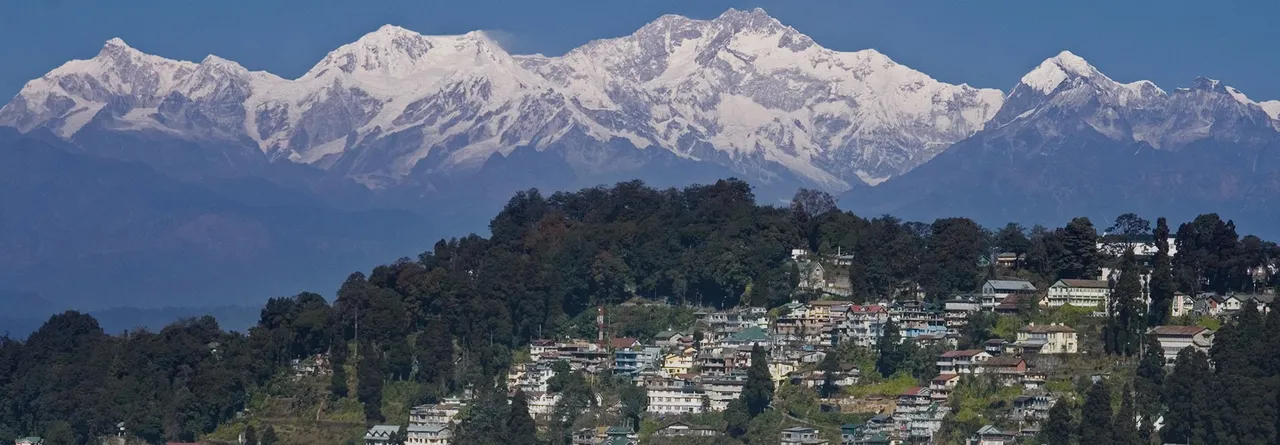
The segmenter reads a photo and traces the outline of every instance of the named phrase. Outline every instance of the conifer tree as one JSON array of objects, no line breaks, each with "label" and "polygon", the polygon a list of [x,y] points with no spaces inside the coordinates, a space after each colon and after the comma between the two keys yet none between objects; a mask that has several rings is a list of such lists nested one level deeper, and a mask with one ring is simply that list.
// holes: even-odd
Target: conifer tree
[{"label": "conifer tree", "polygon": [[765,411],[770,404],[773,396],[774,386],[771,374],[768,369],[768,357],[766,351],[757,343],[753,348],[750,356],[751,362],[747,373],[747,377],[741,397],[745,402],[749,416],[754,417]]},{"label": "conifer tree", "polygon": [[1158,418],[1162,404],[1162,390],[1166,376],[1164,350],[1154,335],[1147,334],[1144,341],[1142,355],[1137,368],[1134,381],[1135,399],[1135,409],[1142,418],[1144,427],[1149,426]]},{"label": "conifer tree", "polygon": [[1112,431],[1114,435],[1114,445],[1147,445],[1142,442],[1137,426],[1137,417],[1135,411],[1134,400],[1132,392],[1127,387],[1122,389],[1122,404],[1114,419]]},{"label": "conifer tree", "polygon": [[381,358],[381,352],[368,343],[360,345],[360,358],[357,371],[358,384],[357,397],[364,407],[365,420],[376,422],[381,422],[385,420],[381,411],[383,384],[383,378]]},{"label": "conifer tree", "polygon": [[1145,327],[1145,317],[1140,274],[1132,251],[1125,251],[1120,276],[1113,290],[1111,297],[1110,319],[1106,331],[1106,346],[1107,352],[1118,355],[1131,356],[1138,353]]},{"label": "conifer tree", "polygon": [[1047,420],[1040,434],[1039,440],[1046,445],[1070,445],[1073,437],[1073,433],[1076,429],[1069,402],[1065,399],[1059,399],[1049,411]]},{"label": "conifer tree", "polygon": [[840,370],[836,352],[832,351],[826,355],[820,365],[820,369],[823,373],[823,382],[819,392],[821,397],[828,398],[838,393],[840,388],[834,383]]},{"label": "conifer tree", "polygon": [[876,364],[877,369],[883,377],[890,377],[896,372],[899,364],[902,360],[902,355],[900,341],[900,336],[896,323],[890,319],[883,325],[881,334],[878,339],[877,346],[878,356]]},{"label": "conifer tree", "polygon": [[262,436],[259,441],[259,445],[278,445],[279,439],[275,431],[273,426],[269,425],[263,432]]},{"label": "conifer tree", "polygon": [[348,396],[349,392],[348,383],[348,377],[345,366],[349,352],[349,348],[346,342],[341,340],[340,335],[337,340],[332,344],[330,355],[330,364],[332,368],[330,379],[329,389],[330,399],[335,401]]},{"label": "conifer tree", "polygon": [[1207,354],[1192,348],[1186,348],[1178,354],[1173,372],[1167,377],[1165,387],[1165,398],[1167,406],[1164,416],[1165,422],[1160,434],[1164,442],[1184,444],[1195,443],[1203,443],[1208,435],[1207,426],[1202,415],[1209,413],[1212,409],[1211,394],[1207,387],[1213,377]]},{"label": "conifer tree", "polygon": [[1111,396],[1104,380],[1099,380],[1093,384],[1086,396],[1082,411],[1079,429],[1079,443],[1093,445],[1114,445],[1112,429],[1113,419],[1111,405]]},{"label": "conifer tree", "polygon": [[512,399],[510,407],[510,413],[506,425],[510,436],[509,445],[537,445],[536,426],[529,412],[527,398],[525,394],[522,390],[517,390]]},{"label": "conifer tree", "polygon": [[1168,241],[1170,231],[1165,217],[1159,217],[1154,232],[1154,242],[1157,250],[1152,259],[1152,271],[1149,286],[1151,304],[1147,316],[1147,326],[1160,326],[1167,325],[1172,314],[1172,305],[1177,285],[1173,275],[1172,264],[1169,254],[1170,247]]},{"label": "conifer tree", "polygon": [[246,425],[244,432],[244,437],[243,437],[245,445],[258,445],[258,440],[256,432],[252,425]]}]

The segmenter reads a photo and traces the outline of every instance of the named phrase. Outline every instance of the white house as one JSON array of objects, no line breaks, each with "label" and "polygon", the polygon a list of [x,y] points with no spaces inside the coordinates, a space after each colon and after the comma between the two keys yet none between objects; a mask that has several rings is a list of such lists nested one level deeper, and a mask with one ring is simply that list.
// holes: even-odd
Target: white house
[{"label": "white house", "polygon": [[1033,284],[1025,280],[1009,279],[1007,280],[987,280],[984,284],[981,292],[983,309],[988,310],[992,310],[1008,297],[1011,295],[1033,295],[1037,290]]},{"label": "white house", "polygon": [[948,351],[942,354],[936,364],[941,374],[972,374],[981,373],[981,363],[991,359],[992,355],[981,349],[974,349],[970,350],[962,350]]},{"label": "white house", "polygon": [[1018,331],[1015,345],[1027,352],[1037,352],[1045,354],[1071,354],[1078,353],[1078,336],[1075,330],[1062,324],[1056,323],[1048,325],[1036,325],[1032,323]]},{"label": "white house", "polygon": [[1108,281],[1100,280],[1060,279],[1049,287],[1046,298],[1042,301],[1042,305],[1050,307],[1058,307],[1066,305],[1077,307],[1105,307],[1111,294],[1111,290]]},{"label": "white house", "polygon": [[649,403],[647,411],[656,414],[681,414],[702,413],[704,409],[703,399],[706,395],[705,391],[692,386],[683,386],[679,387],[654,387],[648,388],[647,393]]},{"label": "white house", "polygon": [[1172,366],[1179,352],[1186,348],[1190,347],[1207,352],[1213,343],[1213,331],[1200,326],[1158,326],[1149,331],[1160,344],[1164,352],[1166,364]]},{"label": "white house", "polygon": [[407,430],[406,444],[443,445],[449,445],[452,437],[452,429],[447,425],[410,425]]}]

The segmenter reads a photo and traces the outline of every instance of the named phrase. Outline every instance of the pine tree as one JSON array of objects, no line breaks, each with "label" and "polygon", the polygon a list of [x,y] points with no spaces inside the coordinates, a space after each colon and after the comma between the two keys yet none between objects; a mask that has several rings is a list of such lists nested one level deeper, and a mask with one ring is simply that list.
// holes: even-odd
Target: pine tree
[{"label": "pine tree", "polygon": [[891,377],[897,370],[898,366],[902,359],[900,340],[900,335],[896,324],[890,319],[883,325],[881,334],[877,343],[878,356],[876,364],[877,369],[883,377]]},{"label": "pine tree", "polygon": [[1049,411],[1047,420],[1039,436],[1040,441],[1046,445],[1070,445],[1075,429],[1074,421],[1069,403],[1066,399],[1059,399]]},{"label": "pine tree", "polygon": [[461,420],[458,425],[454,443],[474,445],[505,445],[511,437],[507,426],[510,422],[512,407],[508,405],[505,394],[495,388],[485,388],[480,390],[474,402],[469,408],[467,414]]},{"label": "pine tree", "polygon": [[510,414],[506,425],[510,436],[508,445],[537,445],[536,426],[533,419],[530,414],[528,408],[527,398],[525,394],[522,390],[517,390],[512,399],[510,409]]},{"label": "pine tree", "polygon": [[1085,402],[1082,408],[1082,414],[1079,429],[1079,443],[1093,445],[1113,445],[1112,425],[1113,419],[1110,393],[1106,386],[1105,381],[1100,380],[1093,384],[1086,396]]},{"label": "pine tree", "polygon": [[820,369],[823,373],[823,382],[819,392],[822,398],[828,398],[839,393],[839,387],[834,383],[840,370],[837,354],[833,351],[826,355],[820,365]]},{"label": "pine tree", "polygon": [[357,396],[364,407],[365,416],[367,421],[381,422],[385,420],[381,411],[383,384],[381,353],[369,343],[360,345],[360,359],[357,372],[358,381]]},{"label": "pine tree", "polygon": [[330,362],[332,369],[332,373],[330,377],[329,391],[331,400],[335,401],[349,395],[348,378],[345,366],[349,352],[349,348],[346,342],[341,340],[340,338],[332,344],[330,356]]},{"label": "pine tree", "polygon": [[1156,252],[1153,257],[1152,272],[1149,284],[1149,291],[1151,299],[1151,304],[1147,319],[1147,326],[1160,326],[1167,325],[1172,314],[1172,307],[1177,285],[1173,275],[1172,264],[1169,254],[1169,245],[1168,240],[1170,232],[1165,217],[1159,217],[1157,221],[1154,237]]},{"label": "pine tree", "polygon": [[1210,392],[1205,384],[1213,379],[1211,367],[1207,355],[1193,348],[1186,348],[1178,354],[1173,372],[1166,378],[1165,397],[1167,408],[1164,415],[1165,423],[1160,432],[1163,442],[1180,444],[1203,443],[1208,435],[1207,425],[1202,416],[1213,410]]},{"label": "pine tree", "polygon": [[774,386],[771,374],[768,369],[768,360],[766,351],[757,343],[753,348],[750,356],[751,362],[747,373],[747,377],[741,397],[746,404],[748,416],[754,417],[765,411],[770,404],[773,396]]},{"label": "pine tree", "polygon": [[1142,442],[1137,426],[1137,417],[1135,411],[1133,395],[1129,388],[1123,388],[1122,403],[1119,411],[1116,415],[1113,423],[1114,445],[1149,445]]},{"label": "pine tree", "polygon": [[1120,276],[1112,293],[1109,323],[1106,329],[1106,352],[1119,355],[1132,356],[1138,353],[1145,326],[1145,317],[1140,276],[1132,251],[1125,251]]},{"label": "pine tree", "polygon": [[1134,381],[1135,399],[1135,409],[1142,418],[1144,427],[1153,426],[1152,423],[1158,418],[1162,404],[1162,390],[1166,376],[1164,351],[1155,336],[1150,334],[1145,337],[1142,355],[1137,368]]},{"label": "pine tree", "polygon": [[244,433],[244,445],[258,445],[258,440],[256,432],[252,425],[246,425]]},{"label": "pine tree", "polygon": [[279,439],[275,431],[273,426],[269,425],[263,432],[262,436],[259,441],[259,445],[278,445]]}]

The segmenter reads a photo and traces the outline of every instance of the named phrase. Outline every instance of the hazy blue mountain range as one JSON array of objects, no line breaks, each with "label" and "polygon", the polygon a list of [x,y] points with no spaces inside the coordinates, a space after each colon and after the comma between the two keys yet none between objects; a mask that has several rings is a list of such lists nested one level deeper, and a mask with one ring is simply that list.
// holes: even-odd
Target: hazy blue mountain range
[{"label": "hazy blue mountain range", "polygon": [[1147,81],[1117,82],[1069,51],[1047,59],[1007,92],[939,82],[872,49],[850,52],[833,51],[758,10],[730,10],[712,21],[665,15],[627,36],[590,42],[559,57],[509,54],[482,32],[434,37],[387,25],[333,51],[298,79],[286,79],[211,55],[199,62],[170,60],[110,39],[93,57],[69,62],[30,82],[0,110],[0,293],[0,308],[104,308],[237,305],[307,289],[329,294],[348,272],[424,250],[438,237],[483,230],[486,219],[518,189],[564,190],[637,178],[657,186],[681,186],[733,175],[751,181],[763,202],[780,202],[802,186],[837,193],[846,207],[861,213],[892,213],[912,220],[965,215],[984,223],[1060,223],[1081,214],[1101,221],[1129,211],[1181,219],[1205,211],[1235,219],[1245,230],[1265,234],[1277,217],[1280,101],[1257,102],[1221,82],[1203,78],[1169,92]]}]

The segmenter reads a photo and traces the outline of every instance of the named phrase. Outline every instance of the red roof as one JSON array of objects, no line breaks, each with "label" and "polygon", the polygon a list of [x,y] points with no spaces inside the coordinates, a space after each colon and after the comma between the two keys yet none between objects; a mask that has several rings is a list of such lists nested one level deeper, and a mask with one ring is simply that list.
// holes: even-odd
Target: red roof
[{"label": "red roof", "polygon": [[638,342],[636,338],[611,338],[610,343],[611,347],[615,349],[628,348],[636,345]]},{"label": "red roof", "polygon": [[971,357],[986,352],[980,349],[973,349],[969,350],[962,350],[948,351],[943,353],[941,357],[946,358],[967,357]]},{"label": "red roof", "polygon": [[945,374],[941,374],[936,377],[931,381],[935,382],[945,382],[954,379],[960,376],[957,374],[952,374],[949,373]]},{"label": "red roof", "polygon": [[1157,335],[1172,336],[1194,336],[1209,329],[1199,326],[1159,326],[1152,329],[1152,333]]},{"label": "red roof", "polygon": [[919,387],[912,387],[904,392],[902,395],[907,396],[916,396],[925,388]]}]

